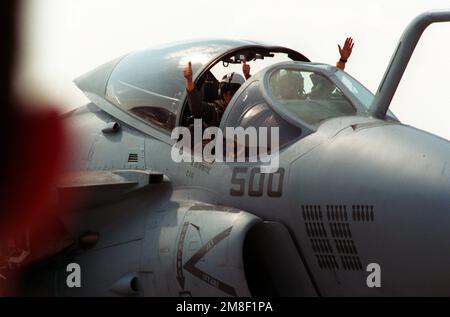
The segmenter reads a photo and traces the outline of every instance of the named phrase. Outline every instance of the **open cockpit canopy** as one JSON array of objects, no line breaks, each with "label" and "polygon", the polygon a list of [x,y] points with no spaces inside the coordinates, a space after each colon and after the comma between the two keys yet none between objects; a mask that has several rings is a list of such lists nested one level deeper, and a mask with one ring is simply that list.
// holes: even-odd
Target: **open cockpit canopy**
[{"label": "open cockpit canopy", "polygon": [[[75,80],[76,84],[87,96],[90,100],[100,106],[106,102],[119,108],[133,117],[144,121],[151,126],[167,132],[171,131],[181,120],[182,108],[185,104],[185,80],[182,74],[182,69],[191,61],[193,69],[194,78],[200,88],[205,80],[211,81],[212,77],[220,77],[222,72],[241,64],[242,60],[264,62],[261,67],[280,62],[279,55],[283,55],[287,60],[310,61],[297,51],[282,47],[265,45],[249,41],[225,40],[199,40],[171,44],[134,52],[106,64]],[[213,86],[219,78],[213,78]]]}]

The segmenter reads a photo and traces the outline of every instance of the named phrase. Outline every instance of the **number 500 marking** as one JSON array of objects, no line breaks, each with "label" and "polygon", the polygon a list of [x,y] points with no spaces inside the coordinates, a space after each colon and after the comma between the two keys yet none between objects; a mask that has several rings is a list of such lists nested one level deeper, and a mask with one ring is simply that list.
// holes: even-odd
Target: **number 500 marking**
[{"label": "number 500 marking", "polygon": [[[261,173],[260,168],[256,167],[251,170],[249,178],[248,191],[248,195],[252,197],[259,197],[263,196],[265,184],[266,175],[268,176],[267,189],[267,195],[270,197],[281,197],[282,195],[285,169],[280,167],[276,173]],[[241,196],[245,195],[246,183],[246,178],[244,174],[248,174],[248,167],[236,167],[233,171],[231,182],[235,187],[230,189],[230,196]],[[274,179],[275,175],[278,175],[278,183],[274,189]],[[255,189],[255,183],[258,183],[258,185]]]}]

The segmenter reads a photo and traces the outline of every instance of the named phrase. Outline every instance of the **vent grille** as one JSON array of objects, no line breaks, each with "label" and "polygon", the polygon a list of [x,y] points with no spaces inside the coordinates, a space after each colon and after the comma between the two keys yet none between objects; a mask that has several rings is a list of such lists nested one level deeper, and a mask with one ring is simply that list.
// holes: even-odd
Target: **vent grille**
[{"label": "vent grille", "polygon": [[329,270],[333,271],[339,269],[339,265],[336,259],[336,257],[331,244],[323,221],[324,219],[323,213],[320,205],[305,205],[301,206],[303,218],[304,219],[306,232],[310,240],[311,245],[317,259],[318,265],[322,270]]},{"label": "vent grille", "polygon": [[358,256],[340,256],[342,264],[342,265],[346,271],[362,271],[363,269],[362,263],[361,262]]},{"label": "vent grille", "polygon": [[[343,205],[328,205],[324,206],[318,205],[302,205],[301,209],[305,226],[305,230],[311,244],[312,249],[316,256],[319,268],[323,270],[331,270],[360,271],[364,269],[353,238],[351,227],[357,224],[372,222],[375,220],[374,206],[370,205],[351,205],[352,213],[347,210],[350,206]],[[349,223],[353,220],[353,224]]]},{"label": "vent grille", "polygon": [[128,157],[128,163],[137,163],[138,161],[138,154],[130,153]]},{"label": "vent grille", "polygon": [[370,205],[352,205],[352,217],[354,221],[359,222],[373,222],[374,220],[374,207]]}]

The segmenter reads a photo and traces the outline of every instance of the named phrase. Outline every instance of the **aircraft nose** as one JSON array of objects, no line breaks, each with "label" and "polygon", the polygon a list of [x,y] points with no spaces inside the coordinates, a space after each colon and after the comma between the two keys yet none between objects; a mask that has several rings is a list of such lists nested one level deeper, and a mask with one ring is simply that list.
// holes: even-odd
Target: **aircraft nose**
[{"label": "aircraft nose", "polygon": [[[302,196],[297,193],[300,205],[343,206],[347,215],[345,219],[364,268],[370,263],[379,263],[383,273],[383,282],[390,295],[394,294],[411,295],[450,295],[450,278],[447,271],[450,266],[450,142],[446,140],[416,129],[398,124],[362,129],[346,128],[330,141],[297,160],[292,169],[296,176],[292,188],[301,189]],[[373,211],[373,217],[367,218],[357,217],[360,209]]]},{"label": "aircraft nose", "polygon": [[[399,124],[391,124],[368,128],[353,126],[342,131],[328,143],[311,152],[296,163],[302,174],[309,177],[302,177],[301,182],[308,182],[304,185],[307,189],[316,184],[321,188],[315,188],[320,193],[326,190],[328,195],[334,198],[345,197],[349,194],[354,198],[372,200],[376,196],[380,204],[397,202],[399,208],[403,204],[411,204],[410,208],[420,206],[428,209],[433,205],[442,205],[442,209],[450,212],[450,142],[446,140],[423,131]],[[323,184],[324,179],[328,185]],[[350,193],[345,192],[351,189]]]}]

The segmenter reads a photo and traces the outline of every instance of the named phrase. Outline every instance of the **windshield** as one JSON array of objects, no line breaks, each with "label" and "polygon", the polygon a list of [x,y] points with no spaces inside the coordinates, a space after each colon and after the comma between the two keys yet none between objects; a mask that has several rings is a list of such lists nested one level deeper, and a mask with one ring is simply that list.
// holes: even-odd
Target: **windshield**
[{"label": "windshield", "polygon": [[369,109],[374,99],[374,95],[366,88],[356,80],[344,72],[339,69],[336,73],[336,77],[348,88],[359,101],[366,109]]},{"label": "windshield", "polygon": [[356,110],[344,95],[339,88],[323,75],[310,71],[295,70],[286,68],[275,71],[271,76],[269,80],[269,90],[272,95],[288,112],[307,124],[313,125],[317,125],[325,120],[336,117],[352,115],[356,115]]}]

